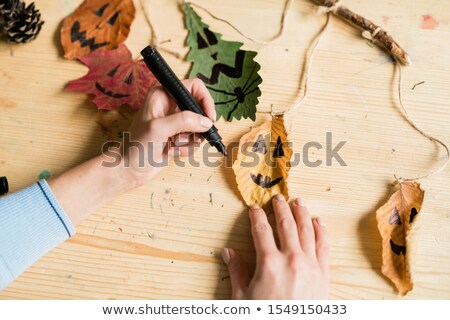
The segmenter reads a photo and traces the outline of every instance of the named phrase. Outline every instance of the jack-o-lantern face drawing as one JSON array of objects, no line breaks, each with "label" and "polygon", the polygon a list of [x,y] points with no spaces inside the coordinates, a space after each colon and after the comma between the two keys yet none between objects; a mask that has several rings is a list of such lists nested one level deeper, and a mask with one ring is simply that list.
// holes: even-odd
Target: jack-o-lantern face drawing
[{"label": "jack-o-lantern face drawing", "polygon": [[[251,83],[247,80],[244,86],[237,86],[231,91],[222,90],[212,87],[213,85],[217,85],[221,74],[234,79],[238,79],[242,77],[244,69],[246,51],[241,50],[237,50],[231,58],[235,61],[229,64],[221,62],[221,59],[226,60],[230,60],[220,55],[219,57],[220,49],[216,47],[219,44],[218,35],[209,30],[209,28],[204,28],[203,31],[196,34],[198,50],[206,49],[208,55],[215,61],[211,71],[211,74],[208,76],[200,72],[195,75],[206,84],[208,89],[215,93],[220,93],[225,95],[229,98],[224,101],[217,101],[215,105],[226,105],[232,103],[233,107],[228,112],[226,119],[230,121],[234,113],[239,106],[241,104],[245,102],[247,96],[250,95],[259,90],[258,86],[262,81],[259,75],[254,78]],[[259,65],[255,64],[254,63],[249,77],[253,77],[255,70]]]},{"label": "jack-o-lantern face drawing", "polygon": [[218,118],[223,117],[227,120],[246,118],[256,119],[256,106],[261,92],[258,86],[263,82],[258,73],[260,66],[254,59],[257,52],[241,50],[243,43],[223,40],[221,34],[213,31],[204,23],[188,2],[184,2],[182,6],[186,20],[186,26],[189,32],[186,44],[191,48],[185,60],[193,63],[189,76],[201,79],[207,86],[215,102]]},{"label": "jack-o-lantern face drawing", "polygon": [[[95,81],[95,87],[102,93],[112,98],[117,99],[128,97],[130,96],[130,94],[116,93],[113,92],[106,89],[101,85],[99,81]],[[119,64],[110,71],[108,72],[106,76],[114,79],[114,77],[121,66],[121,64]],[[133,79],[133,71],[130,71],[130,72],[122,82],[128,85],[132,85]],[[114,84],[116,87],[120,87],[120,85]],[[113,83],[116,80],[112,80]]]},{"label": "jack-o-lantern face drawing", "polygon": [[135,15],[135,8],[132,0],[115,0],[111,1],[99,0],[88,0],[83,2],[81,6],[76,9],[75,12],[65,19],[61,31],[61,40],[65,53],[65,58],[71,59],[80,57],[88,54],[97,49],[112,49],[116,47],[126,39],[129,33],[131,24]]},{"label": "jack-o-lantern face drawing", "polygon": [[89,73],[79,79],[71,81],[67,89],[73,91],[86,93],[95,95],[93,102],[97,105],[99,109],[110,110],[115,109],[125,104],[129,105],[134,109],[138,109],[144,104],[147,94],[153,86],[157,84],[157,80],[145,64],[143,60],[133,60],[131,53],[124,44],[120,44],[116,50],[98,50],[86,56],[80,58],[80,60],[89,67]]}]

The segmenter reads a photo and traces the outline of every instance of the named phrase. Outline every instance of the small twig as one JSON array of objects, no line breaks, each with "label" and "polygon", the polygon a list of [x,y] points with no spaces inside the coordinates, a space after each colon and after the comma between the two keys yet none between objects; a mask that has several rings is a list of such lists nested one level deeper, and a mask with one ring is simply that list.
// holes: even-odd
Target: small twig
[{"label": "small twig", "polygon": [[421,81],[421,82],[414,84],[414,87],[413,85],[412,90],[415,90],[416,87],[425,83],[425,81]]},{"label": "small twig", "polygon": [[355,25],[363,30],[362,36],[367,39],[373,42],[377,41],[377,43],[388,51],[393,57],[404,65],[410,66],[412,62],[407,52],[403,49],[400,46],[386,31],[369,20],[357,14],[341,4],[339,0],[314,0],[314,2],[321,6],[318,11],[322,13],[327,13],[331,12],[351,24]]}]

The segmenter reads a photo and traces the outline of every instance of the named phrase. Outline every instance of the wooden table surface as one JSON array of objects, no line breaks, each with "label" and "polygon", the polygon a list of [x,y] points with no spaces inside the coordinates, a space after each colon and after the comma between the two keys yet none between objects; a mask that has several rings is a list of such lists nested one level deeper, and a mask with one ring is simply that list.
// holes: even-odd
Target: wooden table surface
[{"label": "wooden table surface", "polygon": [[[291,197],[303,196],[312,212],[323,217],[331,236],[331,299],[399,299],[391,284],[380,274],[381,246],[374,212],[388,198],[394,174],[414,177],[432,170],[445,160],[443,151],[412,129],[399,112],[395,88],[394,67],[385,53],[362,38],[358,30],[333,17],[329,29],[316,52],[311,71],[309,96],[303,105],[287,122],[292,131],[291,138],[298,152],[306,142],[315,141],[325,145],[326,132],[332,132],[334,144],[342,140],[347,142],[341,153],[348,166],[332,165],[309,168],[302,164],[292,169],[289,182]],[[253,265],[255,259],[246,208],[238,192],[231,167],[210,168],[203,164],[181,168],[173,164],[148,185],[124,194],[94,214],[78,228],[75,236],[47,254],[0,294],[1,299],[225,299],[230,298],[230,282],[226,268],[220,258],[220,251],[224,246],[235,248]],[[38,40],[26,45],[0,44],[0,175],[8,176],[13,192],[34,182],[44,169],[54,176],[98,154],[102,143],[116,136],[133,116],[127,109],[110,113],[97,111],[86,95],[63,90],[69,80],[82,76],[88,69],[80,63],[63,59],[59,33],[62,19],[78,6],[81,0],[35,0],[46,22]],[[403,92],[409,113],[426,132],[450,144],[450,15],[450,2],[434,0],[363,1],[345,0],[347,6],[384,26],[412,56],[415,65],[404,70]],[[244,41],[244,48],[258,51],[257,61],[261,64],[263,81],[259,110],[282,109],[292,104],[298,93],[305,52],[326,18],[314,14],[314,4],[308,0],[297,0],[288,15],[285,35],[270,45],[255,44],[243,38],[226,25],[199,11],[205,22],[226,39]],[[426,193],[416,245],[415,289],[405,298],[434,299],[450,298],[450,169],[422,183]],[[284,0],[218,1],[195,0],[255,38],[266,39],[277,33]],[[150,4],[150,13],[160,38],[172,40],[166,47],[185,53],[184,41],[186,36],[183,18],[176,0],[152,0]],[[149,43],[150,31],[136,0],[137,15],[126,43],[135,55]],[[267,115],[259,113],[256,123],[249,121],[218,122],[218,126],[227,144],[237,140],[252,127],[267,120]],[[185,77],[190,65],[166,54],[169,62],[180,76]],[[314,159],[325,159],[325,150],[318,150]]]}]

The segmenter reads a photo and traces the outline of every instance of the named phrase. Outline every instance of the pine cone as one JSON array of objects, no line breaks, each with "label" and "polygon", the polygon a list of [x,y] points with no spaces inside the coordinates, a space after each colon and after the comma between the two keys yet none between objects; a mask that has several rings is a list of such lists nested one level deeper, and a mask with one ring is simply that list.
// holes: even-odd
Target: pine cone
[{"label": "pine cone", "polygon": [[41,19],[40,11],[36,9],[34,3],[32,3],[26,7],[24,2],[17,0],[7,0],[5,1],[1,1],[0,6],[0,28],[6,35],[9,42],[24,43],[34,40],[39,33],[44,22]]}]

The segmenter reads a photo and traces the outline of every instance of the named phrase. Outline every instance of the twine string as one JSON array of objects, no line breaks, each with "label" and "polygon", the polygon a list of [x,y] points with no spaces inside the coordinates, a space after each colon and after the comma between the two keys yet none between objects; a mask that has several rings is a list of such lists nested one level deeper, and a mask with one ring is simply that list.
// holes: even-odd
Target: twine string
[{"label": "twine string", "polygon": [[402,96],[402,69],[400,64],[397,60],[396,65],[396,69],[398,73],[398,98],[401,109],[405,118],[410,125],[423,136],[431,141],[431,142],[436,143],[443,147],[446,152],[446,156],[447,158],[443,165],[431,172],[425,175],[414,178],[407,178],[397,177],[395,174],[394,176],[398,182],[411,182],[424,179],[429,178],[444,171],[450,162],[450,152],[449,148],[445,143],[438,139],[426,133],[417,126],[408,112],[405,106]]},{"label": "twine string", "polygon": [[255,43],[262,44],[269,44],[275,41],[283,36],[286,24],[286,18],[294,1],[295,0],[286,0],[286,2],[281,16],[280,23],[280,27],[276,35],[274,35],[270,40],[264,40],[256,39],[248,35],[237,27],[227,20],[219,17],[210,11],[206,8],[193,2],[189,2],[192,6],[202,10],[212,17],[214,19],[221,22],[225,23],[233,29],[239,34],[243,37]]},{"label": "twine string", "polygon": [[150,43],[153,47],[157,48],[160,50],[170,54],[181,60],[185,59],[184,58],[184,55],[179,52],[163,47],[162,44],[169,42],[171,41],[169,40],[160,41],[158,37],[154,26],[150,17],[149,9],[150,5],[150,0],[147,0],[147,4],[145,4],[144,0],[139,0],[140,5],[142,10],[144,14],[145,19],[149,27],[151,32],[151,36]]},{"label": "twine string", "polygon": [[[311,67],[316,50],[322,39],[329,25],[330,16],[328,13],[326,20],[324,24],[317,35],[315,40],[308,51],[310,52],[305,55],[304,68],[304,72],[302,77],[304,85],[303,94],[296,102],[290,106],[287,110],[279,112],[273,112],[273,105],[271,105],[271,110],[268,112],[257,112],[260,113],[270,113],[272,117],[279,116],[289,112],[294,111],[300,107],[303,103],[306,98],[308,93],[310,73]],[[299,95],[301,91],[300,88]]]},{"label": "twine string", "polygon": [[323,26],[316,37],[316,41],[313,44],[311,48],[305,57],[305,63],[304,61],[305,68],[304,85],[304,89],[303,96],[295,102],[293,106],[288,109],[287,112],[291,111],[295,111],[299,107],[300,107],[306,98],[308,93],[310,73],[311,67],[316,50],[322,39],[329,25],[330,18],[330,14],[327,14],[326,20]]}]

